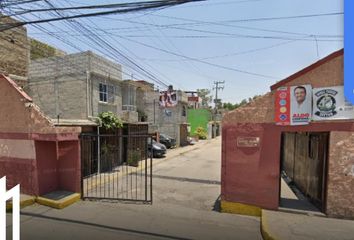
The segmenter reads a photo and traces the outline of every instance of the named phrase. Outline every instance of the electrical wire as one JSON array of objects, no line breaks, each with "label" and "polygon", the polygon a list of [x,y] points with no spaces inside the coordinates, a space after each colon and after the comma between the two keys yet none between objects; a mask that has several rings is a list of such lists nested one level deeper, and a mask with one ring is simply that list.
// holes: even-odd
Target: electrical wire
[{"label": "electrical wire", "polygon": [[73,15],[69,16],[43,19],[39,19],[25,22],[20,22],[12,24],[5,25],[1,27],[0,26],[0,31],[2,31],[21,26],[31,24],[36,24],[57,21],[66,20],[80,18],[92,17],[105,15],[120,14],[134,12],[150,10],[151,9],[164,8],[168,6],[170,7],[172,6],[198,1],[206,1],[204,0],[167,0],[163,1],[158,1],[157,0],[155,4],[154,1],[150,2],[152,3],[145,6],[142,6],[134,7],[126,9],[117,9],[109,11],[105,11],[89,13]]}]

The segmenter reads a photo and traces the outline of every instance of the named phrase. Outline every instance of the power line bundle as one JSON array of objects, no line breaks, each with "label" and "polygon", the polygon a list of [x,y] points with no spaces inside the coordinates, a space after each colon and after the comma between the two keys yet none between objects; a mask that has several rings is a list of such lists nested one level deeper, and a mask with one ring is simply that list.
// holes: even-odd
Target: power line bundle
[{"label": "power line bundle", "polygon": [[[21,26],[29,24],[33,24],[49,22],[72,19],[78,18],[99,16],[106,15],[119,14],[145,11],[154,9],[155,10],[174,6],[192,2],[198,2],[206,0],[163,0],[161,1],[150,1],[127,3],[115,4],[95,5],[91,5],[72,7],[52,8],[31,9],[15,12],[9,16],[12,17],[26,14],[30,13],[41,12],[62,12],[76,10],[82,10],[109,9],[113,9],[115,10],[103,11],[99,11],[69,15],[64,16],[60,17],[43,19],[39,19],[23,22],[5,24],[2,26],[0,26],[0,31],[2,31]],[[37,2],[40,0],[33,0],[31,1],[3,1],[0,6],[2,10],[8,7],[12,7],[32,2]]]}]

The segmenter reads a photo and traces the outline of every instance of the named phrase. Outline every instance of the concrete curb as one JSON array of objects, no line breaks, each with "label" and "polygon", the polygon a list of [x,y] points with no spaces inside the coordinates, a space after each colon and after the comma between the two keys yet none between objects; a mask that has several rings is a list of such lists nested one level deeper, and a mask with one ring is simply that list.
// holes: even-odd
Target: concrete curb
[{"label": "concrete curb", "polygon": [[[34,204],[35,202],[35,197],[29,197],[29,198],[22,200],[20,200],[20,207],[21,209]],[[11,212],[13,207],[12,204],[13,203],[7,203],[6,206],[6,212]]]},{"label": "concrete curb", "polygon": [[268,222],[266,216],[267,215],[263,213],[263,211],[262,209],[261,220],[260,218],[261,222],[261,226],[260,224],[261,229],[261,233],[264,240],[277,240],[280,238],[277,238],[273,235],[271,233],[269,229]]},{"label": "concrete curb", "polygon": [[262,213],[262,209],[258,207],[246,204],[239,203],[235,202],[230,202],[222,200],[221,200],[220,204],[221,210],[221,212],[226,213],[230,213],[235,214],[252,216],[261,217]]},{"label": "concrete curb", "polygon": [[272,233],[271,232],[268,224],[267,215],[264,210],[259,207],[253,206],[251,205],[234,202],[230,202],[222,200],[221,199],[220,205],[222,214],[223,213],[227,213],[243,215],[251,216],[260,217],[260,228],[261,234],[264,240],[279,240],[279,238],[277,237]]},{"label": "concrete curb", "polygon": [[71,195],[59,200],[55,200],[42,197],[37,197],[36,200],[37,203],[43,205],[58,209],[62,209],[80,200],[81,199],[81,195],[78,193],[73,193],[75,194],[71,194]]}]

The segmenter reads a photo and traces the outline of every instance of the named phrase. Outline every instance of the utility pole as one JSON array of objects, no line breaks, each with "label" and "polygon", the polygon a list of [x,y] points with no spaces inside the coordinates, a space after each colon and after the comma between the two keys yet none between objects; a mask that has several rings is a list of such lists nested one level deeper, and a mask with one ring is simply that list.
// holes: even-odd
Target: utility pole
[{"label": "utility pole", "polygon": [[217,121],[216,117],[218,112],[218,103],[219,105],[218,92],[219,90],[223,90],[224,88],[225,81],[215,81],[214,84],[216,86],[212,88],[215,89],[215,97],[214,101],[215,105],[214,118],[214,124],[212,132],[212,134],[215,138],[217,136],[216,125],[217,127],[216,119]]},{"label": "utility pole", "polygon": [[214,101],[215,105],[215,109],[217,112],[218,106],[218,92],[219,90],[223,90],[224,88],[225,81],[215,81],[214,83],[215,87],[213,87],[213,90],[215,90],[215,97]]}]

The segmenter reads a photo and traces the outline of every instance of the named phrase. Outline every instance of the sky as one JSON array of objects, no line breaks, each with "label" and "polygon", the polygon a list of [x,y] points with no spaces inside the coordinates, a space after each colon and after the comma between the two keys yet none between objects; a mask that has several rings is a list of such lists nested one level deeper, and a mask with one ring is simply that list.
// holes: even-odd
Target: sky
[{"label": "sky", "polygon": [[[214,81],[225,81],[224,89],[218,93],[223,102],[239,102],[243,99],[268,92],[271,85],[279,81],[343,47],[343,4],[342,0],[209,0],[158,10],[128,14],[112,15],[76,20],[93,30],[111,46],[130,58],[135,64],[151,73],[158,79],[167,84],[172,84],[174,88],[189,91],[206,88],[212,90]],[[65,22],[54,22],[50,24],[41,24],[48,32],[54,32],[76,46],[75,48],[31,25],[27,26],[29,36],[40,40],[70,53],[78,52],[79,50],[90,50],[122,64],[125,78],[149,80],[147,76],[140,74],[119,57],[113,59],[106,48],[99,51],[100,45],[89,41],[86,36],[69,28]],[[67,0],[63,1],[51,0],[53,4],[60,6],[131,2],[126,0],[93,1]],[[45,15],[35,15],[27,18],[45,17]],[[298,17],[305,15],[316,15],[312,17]],[[317,16],[323,14],[333,15]]]}]

